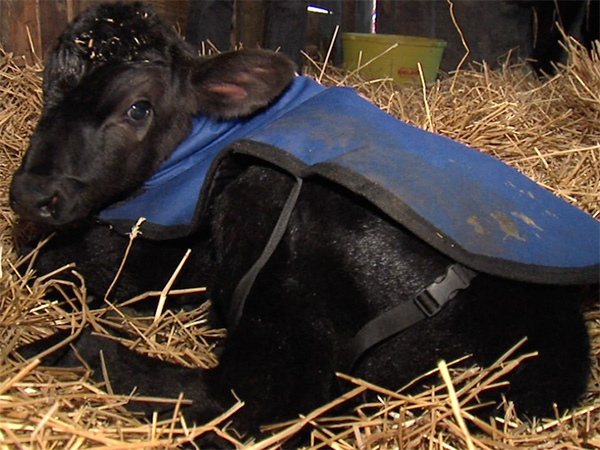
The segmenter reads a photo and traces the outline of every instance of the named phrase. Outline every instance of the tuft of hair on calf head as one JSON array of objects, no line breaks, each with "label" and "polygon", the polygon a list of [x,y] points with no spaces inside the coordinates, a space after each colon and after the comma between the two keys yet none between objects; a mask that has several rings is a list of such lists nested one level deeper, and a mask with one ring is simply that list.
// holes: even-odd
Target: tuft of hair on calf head
[{"label": "tuft of hair on calf head", "polygon": [[202,113],[213,117],[226,118],[244,116],[268,105],[285,89],[295,74],[295,65],[283,55],[263,50],[245,50],[217,55],[211,58],[203,58],[168,25],[150,4],[142,2],[127,3],[117,2],[99,4],[91,7],[73,20],[59,37],[57,43],[47,58],[43,77],[44,105],[46,109],[58,107],[68,93],[79,85],[99,67],[114,64],[147,64],[160,66],[170,70],[181,83],[192,82],[190,92],[180,97],[182,104],[187,97],[191,113]]},{"label": "tuft of hair on calf head", "polygon": [[44,103],[47,108],[58,104],[66,92],[79,84],[83,77],[98,66],[113,62],[147,62],[171,66],[175,63],[181,64],[195,57],[195,51],[178,37],[176,32],[168,25],[163,20],[151,5],[143,2],[125,3],[102,3],[91,7],[72,21],[59,37],[57,43],[47,58],[43,81]]}]

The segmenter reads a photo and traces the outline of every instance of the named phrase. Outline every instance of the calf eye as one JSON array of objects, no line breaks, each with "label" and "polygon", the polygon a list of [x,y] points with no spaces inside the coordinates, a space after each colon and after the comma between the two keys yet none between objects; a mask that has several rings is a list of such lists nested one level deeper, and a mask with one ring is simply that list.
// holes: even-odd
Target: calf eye
[{"label": "calf eye", "polygon": [[127,116],[132,120],[137,122],[141,121],[145,119],[149,116],[151,111],[151,104],[145,101],[141,101],[133,104],[128,108],[127,112]]}]

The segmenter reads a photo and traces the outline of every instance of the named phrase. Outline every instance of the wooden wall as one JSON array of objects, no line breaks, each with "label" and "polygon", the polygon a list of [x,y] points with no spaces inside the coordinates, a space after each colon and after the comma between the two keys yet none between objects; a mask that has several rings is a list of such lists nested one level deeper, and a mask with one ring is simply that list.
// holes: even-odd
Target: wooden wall
[{"label": "wooden wall", "polygon": [[[88,7],[101,1],[101,0],[0,0],[0,43],[6,51],[19,55],[23,55],[31,62],[35,60],[34,53],[39,58],[43,58],[67,23]],[[236,0],[236,17],[233,24],[234,30],[234,40],[236,44],[241,42],[246,47],[260,46],[262,42],[264,21],[263,12],[263,0]],[[330,19],[319,14],[309,14],[306,48],[307,53],[316,58],[319,51],[323,56],[328,49],[333,30],[323,26],[324,21]],[[166,20],[184,35],[186,26],[189,1],[204,1],[202,0],[149,0]],[[344,10],[340,12],[343,21],[342,26],[343,31],[355,31],[355,21],[354,0],[342,0],[338,5]],[[105,1],[135,1],[133,0],[102,0]],[[320,0],[315,0],[310,2],[318,4]]]},{"label": "wooden wall", "polygon": [[[33,61],[33,53],[41,58],[52,46],[56,38],[70,20],[91,5],[100,2],[99,0],[0,0],[0,42],[6,51],[19,55],[24,55],[29,61]],[[188,0],[150,0],[161,15],[171,24],[184,33],[188,6]]]}]

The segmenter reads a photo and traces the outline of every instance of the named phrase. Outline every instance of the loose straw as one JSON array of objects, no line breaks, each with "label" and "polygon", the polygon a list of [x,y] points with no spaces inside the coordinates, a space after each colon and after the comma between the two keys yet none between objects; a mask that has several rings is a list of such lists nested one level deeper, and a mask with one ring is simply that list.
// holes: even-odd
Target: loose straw
[{"label": "loose straw", "polygon": [[469,450],[474,450],[474,446],[472,440],[471,435],[464,421],[456,394],[448,368],[444,360],[438,362],[438,368],[447,387],[454,415],[463,433],[467,446]]}]

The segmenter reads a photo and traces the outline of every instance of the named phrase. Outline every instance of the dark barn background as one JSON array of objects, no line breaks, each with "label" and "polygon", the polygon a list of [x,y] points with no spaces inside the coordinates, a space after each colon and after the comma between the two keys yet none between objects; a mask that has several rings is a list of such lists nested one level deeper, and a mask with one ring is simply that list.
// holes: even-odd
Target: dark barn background
[{"label": "dark barn background", "polygon": [[[512,51],[516,57],[537,59],[541,62],[535,68],[551,71],[550,61],[560,61],[562,54],[558,24],[569,34],[589,46],[591,40],[598,39],[598,28],[600,20],[599,0],[552,0],[540,1],[518,0],[454,0],[454,14],[470,50],[469,60],[487,61],[493,68],[501,57]],[[32,48],[41,58],[68,21],[90,5],[99,2],[95,0],[0,0],[0,40],[6,51],[32,59]],[[466,52],[452,20],[449,1],[445,0],[377,0],[376,28],[379,33],[410,35],[441,38],[449,41],[440,67],[444,71],[454,70]],[[308,14],[305,51],[316,59],[325,54],[336,24],[340,24],[342,31],[368,32],[372,0],[322,0],[309,3],[330,9],[331,14]],[[262,46],[264,0],[235,0],[235,18],[231,36],[232,43],[242,42],[247,47]],[[187,28],[196,26],[187,20],[190,2],[208,0],[150,0],[167,21],[185,34]],[[341,61],[340,38],[331,60],[338,65]]]}]

